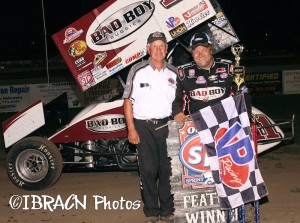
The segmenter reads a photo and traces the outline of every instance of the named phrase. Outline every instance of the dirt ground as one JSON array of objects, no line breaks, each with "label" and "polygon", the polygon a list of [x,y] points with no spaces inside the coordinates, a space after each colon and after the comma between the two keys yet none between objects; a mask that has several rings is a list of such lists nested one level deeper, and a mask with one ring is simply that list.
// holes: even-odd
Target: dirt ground
[{"label": "dirt ground", "polygon": [[[63,173],[61,177],[57,183],[48,189],[41,191],[25,191],[19,189],[11,183],[7,176],[4,166],[5,155],[2,149],[0,159],[0,209],[1,223],[38,223],[42,222],[49,223],[144,223],[143,205],[140,198],[139,186],[139,178],[136,172],[99,172],[77,173]],[[300,222],[300,143],[298,142],[291,145],[281,146],[259,157],[258,161],[261,172],[269,191],[268,198],[261,201],[260,210],[260,221],[270,223],[292,223]],[[45,205],[44,199],[49,202],[49,205]],[[50,203],[51,197],[54,201]]]}]

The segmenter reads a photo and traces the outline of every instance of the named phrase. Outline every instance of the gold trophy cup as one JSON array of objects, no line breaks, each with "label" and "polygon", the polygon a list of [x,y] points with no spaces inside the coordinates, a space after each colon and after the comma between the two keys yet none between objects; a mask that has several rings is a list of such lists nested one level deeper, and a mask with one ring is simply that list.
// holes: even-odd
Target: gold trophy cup
[{"label": "gold trophy cup", "polygon": [[240,91],[240,88],[241,84],[245,82],[245,71],[244,66],[240,66],[240,56],[242,53],[244,49],[244,47],[243,46],[239,44],[234,44],[236,45],[231,46],[231,51],[235,56],[235,61],[234,74],[233,81],[236,83],[237,87],[237,91]]}]

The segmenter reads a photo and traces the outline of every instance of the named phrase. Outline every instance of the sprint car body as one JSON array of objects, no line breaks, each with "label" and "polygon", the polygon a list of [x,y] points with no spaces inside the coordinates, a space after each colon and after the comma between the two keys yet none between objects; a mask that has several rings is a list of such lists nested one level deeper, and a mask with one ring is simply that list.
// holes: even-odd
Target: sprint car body
[{"label": "sprint car body", "polygon": [[[64,168],[80,168],[86,170],[95,170],[100,169],[115,168],[126,171],[131,170],[137,170],[136,147],[129,143],[127,139],[127,132],[123,109],[123,100],[119,99],[109,102],[92,104],[86,107],[81,111],[68,123],[66,123],[68,114],[67,95],[64,93],[46,105],[43,105],[42,101],[38,101],[30,106],[11,117],[2,124],[5,146],[9,150],[6,163],[8,176],[15,185],[26,190],[40,190],[48,187],[54,184],[59,178]],[[262,153],[284,141],[293,139],[293,135],[287,138],[279,126],[269,117],[253,106],[252,113],[252,121],[257,124],[258,129],[257,133],[258,153]],[[291,123],[293,128],[294,118],[292,120],[281,124]]]},{"label": "sprint car body", "polygon": [[[177,45],[183,46],[185,53],[179,51],[172,61],[173,65],[184,64],[190,55],[189,51],[186,46],[194,32],[205,32],[209,34],[214,46],[213,52],[216,53],[230,46],[239,41],[235,33],[217,1],[218,0],[182,1],[178,0],[168,1],[153,0],[149,1],[132,0],[130,4],[124,1],[110,0],[95,10],[61,30],[52,37],[80,87],[84,91],[140,59],[146,55],[145,40],[150,32],[161,31],[167,35],[170,49],[167,60]],[[127,141],[127,132],[123,108],[123,100],[119,99],[103,103],[90,104],[81,111],[69,122],[67,99],[66,93],[45,105],[41,100],[36,102],[5,121],[2,125],[5,147],[9,149],[6,166],[9,178],[18,187],[27,190],[41,190],[54,184],[59,178],[63,170],[75,167],[91,170],[117,167],[122,170],[137,170],[136,148]],[[282,141],[293,139],[293,129],[291,137],[286,137],[280,126],[264,113],[253,107],[252,112],[252,120],[257,126],[258,153],[261,153],[277,145]],[[294,123],[294,119],[285,123]],[[99,25],[103,18],[107,18]],[[197,27],[196,31],[193,27]]]}]

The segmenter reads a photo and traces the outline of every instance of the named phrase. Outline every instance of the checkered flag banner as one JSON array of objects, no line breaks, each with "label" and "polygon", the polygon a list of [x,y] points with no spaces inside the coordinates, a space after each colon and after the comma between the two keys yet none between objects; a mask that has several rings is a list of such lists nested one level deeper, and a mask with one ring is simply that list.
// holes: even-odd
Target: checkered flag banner
[{"label": "checkered flag banner", "polygon": [[232,209],[244,204],[258,200],[268,194],[268,192],[258,167],[256,157],[249,119],[243,94],[238,94],[237,96],[229,97],[214,105],[202,109],[198,112],[191,114],[191,117],[194,122],[202,142],[206,147],[211,169],[217,190],[221,209],[226,210]]}]

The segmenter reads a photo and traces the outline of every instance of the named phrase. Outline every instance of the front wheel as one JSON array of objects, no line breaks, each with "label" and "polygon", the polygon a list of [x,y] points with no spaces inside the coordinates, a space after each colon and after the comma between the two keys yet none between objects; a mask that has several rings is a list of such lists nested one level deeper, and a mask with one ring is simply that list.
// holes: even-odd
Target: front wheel
[{"label": "front wheel", "polygon": [[25,138],[16,143],[8,153],[6,167],[8,175],[13,184],[22,189],[27,190],[41,190],[46,188],[54,184],[59,178],[62,172],[62,158],[60,153],[58,149],[55,144],[45,138],[33,136],[35,137],[31,137]]}]

